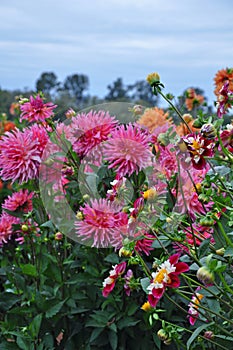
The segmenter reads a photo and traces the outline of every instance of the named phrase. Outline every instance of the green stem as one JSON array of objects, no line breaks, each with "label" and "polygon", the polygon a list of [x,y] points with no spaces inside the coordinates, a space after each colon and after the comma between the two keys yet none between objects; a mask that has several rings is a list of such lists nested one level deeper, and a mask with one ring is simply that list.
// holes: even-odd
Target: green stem
[{"label": "green stem", "polygon": [[135,253],[138,258],[139,259],[143,269],[148,278],[150,279],[152,278],[151,273],[148,267],[145,263],[143,259],[137,251],[135,249]]},{"label": "green stem", "polygon": [[233,295],[233,291],[229,286],[225,280],[221,273],[218,273],[218,275],[221,281],[222,282],[225,289],[227,291],[231,294]]},{"label": "green stem", "polygon": [[217,221],[218,228],[219,228],[228,246],[233,247],[233,243],[227,235],[223,227],[221,222],[219,221]]},{"label": "green stem", "polygon": [[[219,314],[212,310],[211,310],[204,306],[200,304],[193,302],[192,301],[193,305],[195,305],[209,313],[210,313],[222,319],[228,323],[232,324],[233,326],[233,321],[232,321],[229,319],[228,319],[222,315]],[[177,295],[178,294],[185,299],[189,301],[191,300],[185,295],[177,290],[176,291]],[[232,334],[223,328],[220,327],[218,323],[218,328],[219,328],[227,334],[231,336],[232,336]],[[199,312],[201,313],[200,310]],[[212,320],[212,317],[211,318]]]},{"label": "green stem", "polygon": [[166,100],[171,107],[177,114],[181,120],[186,126],[191,134],[192,132],[192,131],[187,123],[184,119],[181,113],[180,112],[175,106],[166,96],[167,95],[164,95],[160,89],[155,90]]},{"label": "green stem", "polygon": [[[201,287],[204,290],[208,291],[208,293],[209,293],[214,297],[224,304],[229,308],[229,306],[232,310],[233,308],[230,304],[214,293],[207,287],[204,287],[206,286],[200,284],[195,280],[191,278],[185,274],[182,274],[182,277],[185,279],[189,286],[190,288],[190,285],[188,281],[189,281],[196,284],[196,285]],[[223,293],[224,295],[223,290],[222,290],[217,286],[217,288],[222,295]]]}]

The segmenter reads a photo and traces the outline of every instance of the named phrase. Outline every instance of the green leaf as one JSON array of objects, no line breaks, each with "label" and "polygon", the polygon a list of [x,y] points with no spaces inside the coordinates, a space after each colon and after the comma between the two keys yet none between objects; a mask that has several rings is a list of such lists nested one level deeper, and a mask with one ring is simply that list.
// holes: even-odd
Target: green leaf
[{"label": "green leaf", "polygon": [[100,335],[103,330],[102,326],[101,328],[96,328],[92,331],[90,339],[90,343],[91,343]]},{"label": "green leaf", "polygon": [[210,239],[207,239],[203,241],[200,246],[198,250],[199,252],[199,258],[201,258],[207,255],[207,253],[209,250]]},{"label": "green leaf", "polygon": [[130,317],[125,317],[125,318],[120,320],[118,323],[118,327],[120,330],[126,327],[131,327],[136,325],[136,324],[140,322],[140,320],[135,320],[134,318]]},{"label": "green leaf", "polygon": [[28,340],[22,337],[17,337],[17,338],[16,342],[20,349],[25,350],[32,350],[33,348],[33,344]]},{"label": "green leaf", "polygon": [[20,300],[20,297],[19,297],[12,293],[10,293],[4,292],[6,293],[1,293],[0,302],[0,311],[2,312],[6,312],[8,310],[15,304]]},{"label": "green leaf", "polygon": [[224,257],[228,257],[228,256],[232,257],[233,255],[233,248],[232,247],[228,247],[225,251],[224,253]]},{"label": "green leaf", "polygon": [[46,318],[50,318],[54,316],[59,312],[66,301],[68,299],[66,299],[62,301],[53,306],[48,310],[47,310],[46,314]]},{"label": "green leaf", "polygon": [[38,335],[40,330],[42,319],[42,314],[38,314],[32,321],[29,326],[29,330],[33,338],[36,338]]},{"label": "green leaf", "polygon": [[110,331],[108,335],[109,341],[112,348],[112,350],[117,350],[118,338],[117,333],[113,332],[115,331]]},{"label": "green leaf", "polygon": [[107,256],[104,260],[104,261],[109,262],[113,264],[118,264],[119,262],[119,258],[117,254],[113,253],[112,253],[108,255]]},{"label": "green leaf", "polygon": [[150,285],[150,279],[146,277],[147,278],[144,278],[140,279],[140,281],[142,288],[147,295],[148,293],[147,287]]},{"label": "green leaf", "polygon": [[189,350],[191,345],[193,342],[198,336],[201,332],[203,330],[209,327],[214,324],[214,322],[210,322],[212,323],[205,324],[201,326],[196,329],[188,340],[187,343],[187,350]]},{"label": "green leaf", "polygon": [[26,265],[22,265],[20,266],[23,274],[35,277],[38,275],[36,268],[36,266],[31,264],[24,264]]}]

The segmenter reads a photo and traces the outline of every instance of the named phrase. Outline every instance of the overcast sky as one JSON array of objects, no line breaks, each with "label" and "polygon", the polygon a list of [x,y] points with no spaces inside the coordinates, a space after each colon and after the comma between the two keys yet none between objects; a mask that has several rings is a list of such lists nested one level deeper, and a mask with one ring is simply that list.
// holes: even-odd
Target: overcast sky
[{"label": "overcast sky", "polygon": [[68,74],[81,73],[88,75],[90,82],[90,94],[95,94],[101,97],[107,93],[107,85],[120,76],[127,85],[143,79],[151,72],[157,71],[166,87],[166,91],[178,95],[190,86],[199,87],[205,90],[211,104],[213,100],[213,76],[219,69],[233,66],[233,0],[197,0],[193,1],[183,0],[82,0],[0,0],[0,85],[1,89],[35,88],[35,82],[43,72],[53,71],[61,82]]}]

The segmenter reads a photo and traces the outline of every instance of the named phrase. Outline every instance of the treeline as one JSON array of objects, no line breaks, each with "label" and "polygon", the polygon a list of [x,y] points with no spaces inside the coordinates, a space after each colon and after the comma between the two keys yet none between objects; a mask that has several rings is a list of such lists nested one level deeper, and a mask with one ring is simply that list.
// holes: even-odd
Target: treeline
[{"label": "treeline", "polygon": [[124,83],[122,78],[118,78],[111,84],[107,85],[107,94],[103,97],[89,94],[90,82],[88,76],[83,74],[75,74],[67,76],[63,82],[59,81],[58,78],[54,72],[43,72],[35,83],[35,90],[26,90],[22,91],[17,89],[13,91],[3,90],[0,87],[0,113],[9,113],[9,109],[16,96],[21,96],[28,97],[38,91],[42,91],[46,98],[49,99],[59,106],[56,110],[56,114],[61,114],[69,108],[72,108],[77,111],[89,106],[111,101],[118,101],[135,103],[150,107],[158,104],[158,97],[154,96],[149,85],[144,79],[128,85]]}]

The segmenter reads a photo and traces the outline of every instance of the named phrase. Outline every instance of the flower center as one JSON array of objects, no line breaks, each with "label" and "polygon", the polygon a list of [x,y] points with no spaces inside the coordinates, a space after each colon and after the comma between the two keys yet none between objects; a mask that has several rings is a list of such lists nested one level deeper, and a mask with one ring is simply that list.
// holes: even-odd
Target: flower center
[{"label": "flower center", "polygon": [[168,272],[166,268],[162,268],[162,269],[158,271],[157,275],[154,280],[153,282],[156,283],[156,282],[160,284],[163,282],[165,282],[169,284],[171,281],[170,277],[168,276]]},{"label": "flower center", "polygon": [[194,140],[192,144],[192,147],[196,150],[198,151],[201,147],[201,146],[198,141]]}]

